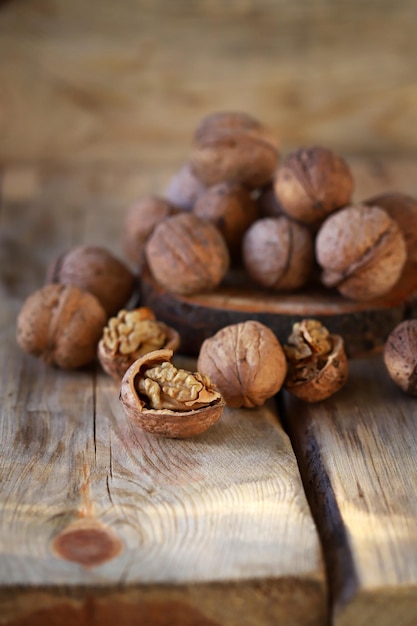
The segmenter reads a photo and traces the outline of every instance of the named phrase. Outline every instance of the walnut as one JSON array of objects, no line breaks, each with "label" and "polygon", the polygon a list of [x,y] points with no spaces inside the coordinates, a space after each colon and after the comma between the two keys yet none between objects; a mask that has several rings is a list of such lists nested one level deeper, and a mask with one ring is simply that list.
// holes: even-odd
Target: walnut
[{"label": "walnut", "polygon": [[377,207],[358,205],[347,207],[328,217],[319,230],[316,240],[316,258],[322,269],[322,283],[328,287],[336,287],[343,296],[358,300],[370,300],[381,296],[389,291],[399,279],[406,260],[406,248],[403,236],[396,222],[383,210]]},{"label": "walnut", "polygon": [[174,174],[170,180],[165,190],[164,195],[168,202],[176,207],[185,211],[191,211],[199,197],[205,192],[207,188],[192,172],[190,164],[186,162],[179,171]]},{"label": "walnut", "polygon": [[363,203],[368,206],[377,206],[385,210],[392,219],[396,221],[404,237],[407,250],[407,260],[416,266],[417,262],[417,199],[399,192],[391,192],[374,196]]},{"label": "walnut", "polygon": [[343,338],[338,335],[332,335],[318,320],[306,319],[293,325],[292,332],[284,349],[288,364],[288,372],[284,384],[284,388],[299,399],[309,402],[316,402],[326,399],[341,389],[347,381],[348,375],[348,362],[344,348]]},{"label": "walnut", "polygon": [[133,292],[135,284],[135,278],[131,271],[109,251],[102,247],[86,245],[82,245],[69,250],[56,259],[48,268],[46,282],[67,285],[74,285],[95,295],[105,309],[108,316],[114,315],[127,303]]},{"label": "walnut", "polygon": [[228,406],[233,407],[253,407],[262,405],[269,398],[278,392],[283,383],[287,369],[285,354],[276,336],[269,328],[254,320],[250,320],[242,323],[227,326],[218,331],[215,335],[205,340],[202,344],[198,358],[197,366],[198,370],[208,375],[219,390]]},{"label": "walnut", "polygon": [[141,356],[149,352],[163,348],[170,349],[174,351],[179,347],[180,341],[179,335],[175,329],[171,328],[164,323],[156,320],[154,313],[148,307],[141,307],[131,311],[122,310],[114,317],[110,318],[107,325],[104,329],[102,337],[98,345],[98,358],[104,370],[116,380],[120,380],[130,365]]},{"label": "walnut", "polygon": [[332,212],[348,204],[351,198],[353,190],[353,178],[348,164],[340,157],[330,150],[323,147],[315,146],[299,149],[288,156],[277,168],[274,181],[274,190],[278,201],[287,215],[294,219],[310,224],[317,224],[321,222]]},{"label": "walnut", "polygon": [[120,399],[129,420],[140,428],[153,434],[166,437],[181,438],[197,435],[205,431],[220,419],[225,404],[221,395],[207,377],[197,372],[193,373],[183,369],[177,369],[171,362],[172,350],[157,350],[143,356],[133,363],[125,373],[121,385]]},{"label": "walnut", "polygon": [[140,268],[144,261],[144,251],[146,242],[149,237],[158,223],[170,215],[174,214],[176,211],[175,207],[163,198],[156,196],[150,196],[142,198],[128,209],[124,220],[122,230],[122,246],[126,257],[134,263]]},{"label": "walnut", "polygon": [[230,259],[227,247],[223,237],[216,227],[211,223],[201,219],[190,213],[182,213],[164,220],[156,227],[147,243],[145,251],[147,262],[151,272],[160,285],[169,291],[180,294],[191,294],[210,290],[219,284],[227,272],[229,267]]},{"label": "walnut", "polygon": [[190,160],[192,171],[198,179],[208,186],[226,181],[238,183],[250,188],[262,187],[271,181],[277,164],[279,155],[276,143],[269,131],[255,119],[245,114],[229,112],[220,112],[209,116],[201,122],[194,135],[193,148]]},{"label": "walnut", "polygon": [[384,363],[390,376],[394,383],[402,389],[405,393],[413,396],[417,396],[417,320],[407,320],[402,322],[393,329],[386,341],[384,348],[383,357]]},{"label": "walnut", "polygon": [[312,234],[306,227],[285,217],[285,216],[273,218],[265,218],[255,221],[245,234],[243,241],[243,264],[249,276],[256,282],[265,287],[277,290],[294,290],[300,288],[306,284],[311,274],[314,263],[314,246]]},{"label": "walnut", "polygon": [[106,313],[96,297],[91,294],[71,285],[50,284],[32,293],[23,304],[17,319],[17,341],[23,350],[39,358],[45,362],[63,369],[73,369],[81,367],[93,361],[96,356],[97,345],[106,322]]},{"label": "walnut", "polygon": [[232,259],[239,260],[242,240],[244,234],[257,217],[257,212],[256,205],[248,190],[237,184],[226,182],[211,186],[204,194],[202,194],[199,198],[194,206],[193,211],[199,218],[208,220],[215,224],[223,236],[228,247]]}]

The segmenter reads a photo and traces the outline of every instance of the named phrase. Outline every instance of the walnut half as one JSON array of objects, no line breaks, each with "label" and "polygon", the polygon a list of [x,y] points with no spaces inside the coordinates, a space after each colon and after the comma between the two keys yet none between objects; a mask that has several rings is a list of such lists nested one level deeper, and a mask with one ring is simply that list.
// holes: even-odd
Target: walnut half
[{"label": "walnut half", "polygon": [[307,402],[317,402],[329,397],[342,388],[348,378],[348,361],[345,353],[343,339],[338,335],[331,334],[319,321],[312,319],[306,319],[293,325],[292,332],[284,349],[288,364],[288,373],[283,387],[295,396]]},{"label": "walnut half", "polygon": [[221,395],[207,377],[198,372],[193,373],[183,369],[177,369],[171,362],[173,351],[165,349],[154,351],[142,356],[129,367],[122,380],[120,399],[129,420],[143,430],[159,436],[174,438],[184,438],[202,433],[220,419],[225,404]]},{"label": "walnut half", "polygon": [[117,315],[109,320],[98,346],[98,358],[104,370],[116,380],[121,380],[128,367],[141,356],[149,352],[163,348],[175,351],[180,345],[180,336],[176,330],[157,320],[152,310],[146,307],[140,307],[131,311],[122,309]]}]

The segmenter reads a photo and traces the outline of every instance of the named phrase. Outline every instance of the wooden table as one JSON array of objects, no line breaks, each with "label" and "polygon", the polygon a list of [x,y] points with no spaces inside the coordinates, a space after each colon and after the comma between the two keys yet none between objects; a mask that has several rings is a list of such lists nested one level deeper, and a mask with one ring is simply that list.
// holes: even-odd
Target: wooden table
[{"label": "wooden table", "polygon": [[[10,626],[119,624],[228,626],[299,625],[411,626],[417,623],[417,404],[394,387],[383,368],[380,352],[351,360],[349,384],[338,395],[316,406],[304,405],[283,394],[257,410],[226,410],[223,419],[205,434],[191,440],[161,440],[138,431],[128,423],[120,405],[117,384],[95,366],[76,372],[60,372],[21,352],[15,342],[15,318],[26,295],[43,284],[47,263],[68,247],[82,242],[103,245],[121,257],[120,229],[125,210],[138,195],[160,191],[178,164],[168,163],[152,171],[123,167],[55,169],[29,166],[3,170],[0,215],[0,332],[2,343],[0,362],[0,529],[0,623]],[[417,161],[353,162],[357,199],[394,188],[417,196]]]}]

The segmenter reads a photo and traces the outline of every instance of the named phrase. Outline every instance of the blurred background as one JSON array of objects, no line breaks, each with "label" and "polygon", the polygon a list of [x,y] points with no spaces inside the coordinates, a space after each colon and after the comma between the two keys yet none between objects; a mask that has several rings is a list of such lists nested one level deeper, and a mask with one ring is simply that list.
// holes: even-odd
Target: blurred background
[{"label": "blurred background", "polygon": [[126,162],[151,166],[187,158],[193,129],[202,117],[215,110],[236,109],[252,113],[276,132],[284,152],[301,145],[316,143],[326,145],[345,155],[409,157],[417,153],[417,0],[117,0],[11,0],[0,3],[0,161],[2,165],[36,162],[103,164]]}]

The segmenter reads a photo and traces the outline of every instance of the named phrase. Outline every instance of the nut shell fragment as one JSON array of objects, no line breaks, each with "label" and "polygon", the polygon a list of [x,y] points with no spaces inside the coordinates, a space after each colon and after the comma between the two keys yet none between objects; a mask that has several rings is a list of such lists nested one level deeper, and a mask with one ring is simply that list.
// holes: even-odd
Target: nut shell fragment
[{"label": "nut shell fragment", "polygon": [[285,355],[281,346],[273,331],[261,323],[254,320],[250,320],[245,322],[224,327],[211,337],[205,340],[201,347],[197,364],[198,370],[207,374],[220,391],[227,405],[231,407],[253,407],[263,405],[267,399],[276,394],[282,386],[287,370]]},{"label": "nut shell fragment", "polygon": [[288,344],[284,345],[284,349],[288,362],[288,373],[284,385],[285,389],[298,398],[307,402],[318,402],[331,396],[342,388],[348,379],[348,360],[344,348],[342,336],[330,334],[320,322],[310,319],[294,324],[292,333],[288,339]]},{"label": "nut shell fragment", "polygon": [[198,372],[194,373],[175,368],[170,362],[173,354],[172,350],[157,350],[143,356],[133,363],[125,373],[122,380],[120,398],[127,416],[130,421],[143,430],[159,436],[173,438],[183,438],[197,435],[205,431],[220,419],[225,404],[221,395],[207,377]]}]

